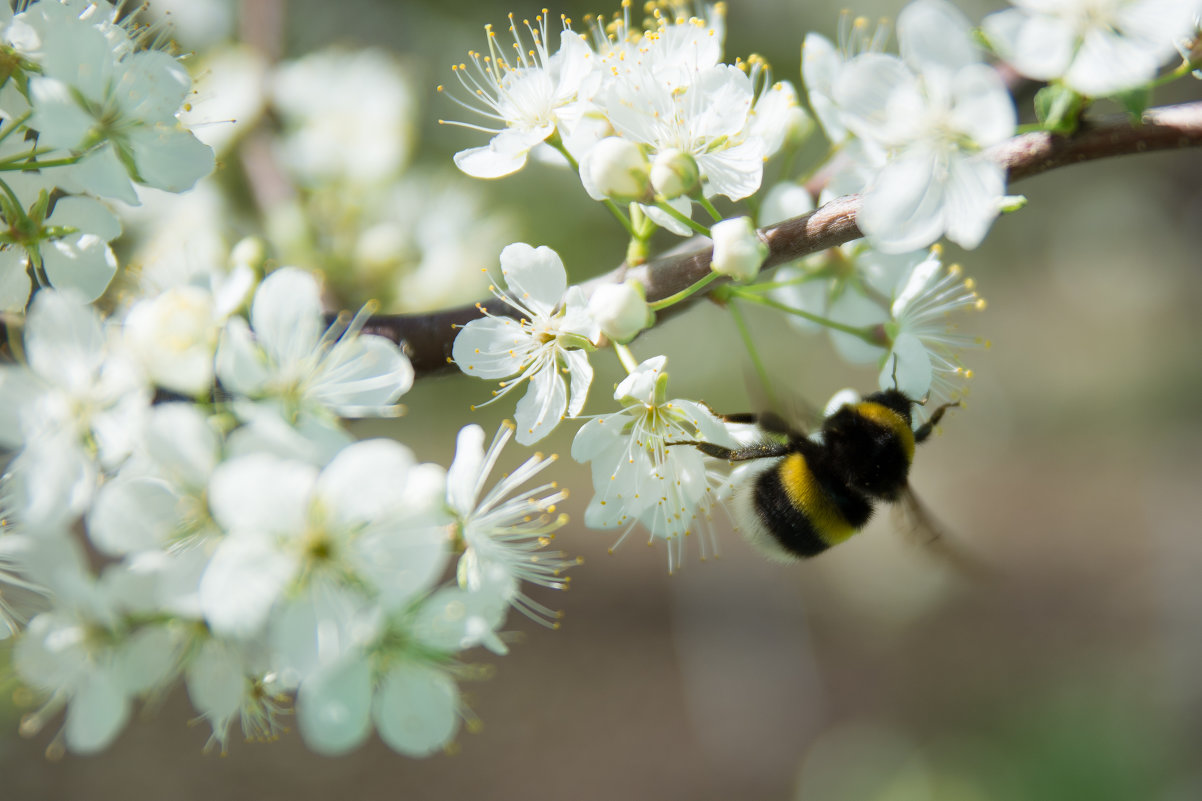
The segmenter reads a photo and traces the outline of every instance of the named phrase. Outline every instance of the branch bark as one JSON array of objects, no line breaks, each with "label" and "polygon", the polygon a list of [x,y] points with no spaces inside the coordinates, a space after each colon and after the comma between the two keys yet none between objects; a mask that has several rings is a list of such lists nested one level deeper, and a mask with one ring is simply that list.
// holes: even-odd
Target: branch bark
[{"label": "branch bark", "polygon": [[[991,149],[989,156],[1008,169],[1008,182],[1018,181],[1062,166],[1124,155],[1202,146],[1202,102],[1149,109],[1135,126],[1125,115],[1087,122],[1070,138],[1041,132],[1018,135]],[[380,315],[372,318],[364,330],[402,343],[419,377],[451,369],[449,358],[457,327],[481,315],[475,304],[426,314]],[[765,268],[770,268],[863,236],[855,223],[861,200],[856,194],[835,199],[813,212],[760,230],[770,249]],[[647,301],[654,302],[687,288],[708,273],[712,249],[698,239],[633,269],[621,266],[584,284],[586,289],[627,276],[641,281],[647,290]],[[660,320],[678,313],[703,297],[701,293],[660,313]],[[494,313],[506,313],[505,303],[489,303]]]}]

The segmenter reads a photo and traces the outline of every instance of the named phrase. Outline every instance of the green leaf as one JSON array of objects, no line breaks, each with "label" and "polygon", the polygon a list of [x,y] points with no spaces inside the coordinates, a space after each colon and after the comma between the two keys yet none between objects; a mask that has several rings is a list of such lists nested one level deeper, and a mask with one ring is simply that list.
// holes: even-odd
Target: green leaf
[{"label": "green leaf", "polygon": [[1035,96],[1034,103],[1036,114],[1044,129],[1057,134],[1068,135],[1074,132],[1078,126],[1081,112],[1084,107],[1084,98],[1064,85],[1052,84],[1041,89]]},{"label": "green leaf", "polygon": [[1149,107],[1151,100],[1151,92],[1150,87],[1145,86],[1132,89],[1112,96],[1125,110],[1134,124],[1138,124],[1141,120],[1144,111]]}]

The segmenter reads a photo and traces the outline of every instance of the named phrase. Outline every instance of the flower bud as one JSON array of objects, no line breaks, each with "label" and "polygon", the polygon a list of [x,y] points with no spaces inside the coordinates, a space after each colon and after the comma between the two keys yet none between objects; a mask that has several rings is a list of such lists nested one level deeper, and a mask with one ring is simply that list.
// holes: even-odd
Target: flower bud
[{"label": "flower bud", "polygon": [[602,197],[623,202],[648,200],[650,193],[650,166],[641,148],[635,142],[617,137],[608,137],[599,141],[589,152],[581,164],[582,180]]},{"label": "flower bud", "polygon": [[236,268],[247,268],[253,270],[258,276],[263,274],[263,268],[268,256],[266,243],[260,237],[248,236],[236,242],[230,253],[230,266]]},{"label": "flower bud", "polygon": [[744,216],[720,221],[712,226],[710,232],[714,244],[711,268],[714,272],[728,276],[737,281],[747,281],[756,277],[770,249],[760,237],[749,217]]},{"label": "flower bud", "polygon": [[642,286],[636,282],[627,281],[621,284],[605,284],[597,288],[588,300],[588,312],[600,326],[605,335],[614,341],[621,343],[628,342],[641,331],[651,325],[654,320],[654,313],[649,307],[645,300]]},{"label": "flower bud", "polygon": [[669,200],[681,196],[692,196],[700,187],[700,170],[692,155],[675,148],[669,148],[658,153],[651,167],[651,184],[658,194]]}]

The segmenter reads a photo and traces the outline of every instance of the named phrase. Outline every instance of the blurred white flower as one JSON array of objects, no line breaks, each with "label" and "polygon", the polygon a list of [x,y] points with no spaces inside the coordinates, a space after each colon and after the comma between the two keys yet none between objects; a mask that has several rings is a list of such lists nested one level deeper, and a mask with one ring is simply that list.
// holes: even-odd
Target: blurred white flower
[{"label": "blurred white flower", "polygon": [[210,723],[212,734],[206,749],[215,746],[225,755],[230,728],[236,715],[246,740],[265,742],[275,740],[285,728],[280,719],[291,710],[289,698],[279,687],[274,674],[251,673],[254,660],[248,659],[245,644],[225,640],[206,639],[187,666],[185,677],[188,694],[194,708]]},{"label": "blurred white flower", "polygon": [[86,4],[35,3],[16,17],[41,36],[37,60],[43,71],[28,81],[33,113],[29,126],[38,130],[41,144],[83,154],[82,160],[60,170],[88,192],[136,204],[138,200],[130,180],[173,192],[184,191],[214,168],[213,152],[175,119],[192,82],[177,59],[159,50],[136,50],[125,25],[114,23],[116,12],[109,7],[108,14]]},{"label": "blurred white flower", "polygon": [[87,529],[90,540],[103,553],[116,556],[155,550],[173,550],[182,545],[193,545],[218,536],[220,532],[209,511],[207,497],[210,477],[221,459],[221,437],[213,422],[192,403],[167,403],[154,406],[148,413],[138,446],[120,472],[101,487],[88,513]]},{"label": "blurred white flower", "polygon": [[150,0],[147,4],[151,13],[169,26],[173,37],[187,48],[195,50],[207,49],[228,38],[234,31],[236,19],[236,0]]},{"label": "blurred white flower", "polygon": [[269,67],[263,53],[251,47],[232,44],[202,56],[199,62],[192,65],[195,84],[188,103],[178,116],[181,123],[193,131],[199,140],[210,147],[220,156],[237,143],[239,139],[259,123],[267,106]]},{"label": "blurred white flower", "polygon": [[[463,372],[483,379],[514,378],[503,382],[494,399],[502,397],[528,380],[530,385],[516,409],[517,441],[526,446],[547,436],[564,416],[576,417],[583,407],[593,374],[585,348],[598,339],[601,330],[587,312],[585,296],[579,287],[568,288],[566,272],[558,255],[547,246],[533,247],[525,243],[512,243],[501,252],[500,262],[506,288],[493,290],[498,298],[523,314],[521,320],[489,313],[483,308],[484,317],[467,323],[454,340],[452,357]],[[560,374],[561,368],[571,376],[570,392]]]},{"label": "blurred white flower", "polygon": [[[428,311],[477,300],[488,292],[489,279],[485,268],[495,263],[497,253],[513,238],[507,231],[514,226],[506,214],[490,207],[474,186],[457,175],[410,171],[365,204],[361,194],[335,200],[347,208],[363,207],[347,248],[351,263],[349,276],[327,269],[327,276],[345,298],[377,299],[386,313]],[[332,241],[338,244],[340,232],[334,231]]]},{"label": "blurred white flower", "polygon": [[346,180],[354,184],[370,184],[389,180],[402,170],[414,145],[417,104],[410,77],[396,58],[384,50],[370,49],[351,50],[330,48],[279,65],[271,79],[272,102],[283,118],[285,131],[279,147],[282,163],[305,184]]},{"label": "blurred white flower", "polygon": [[[256,453],[223,462],[214,470],[208,496],[214,518],[228,534],[219,544],[200,582],[200,601],[207,623],[219,634],[247,638],[260,632],[287,589],[288,603],[278,611],[272,634],[276,654],[297,682],[320,666],[337,661],[349,648],[374,634],[371,605],[396,611],[428,589],[446,562],[448,517],[444,509],[445,487],[441,467],[416,464],[409,450],[395,441],[378,439],[354,443],[343,450],[323,469]],[[313,633],[324,628],[333,639],[314,642]]]},{"label": "blurred white flower", "polygon": [[158,295],[135,303],[126,316],[123,332],[132,351],[137,354],[151,379],[164,388],[191,396],[197,396],[212,389],[213,363],[221,321],[216,312],[211,294],[196,286],[182,286],[169,289]]},{"label": "blurred white flower", "polygon": [[67,710],[63,734],[67,748],[76,753],[94,753],[109,745],[128,720],[133,697],[162,686],[173,678],[178,667],[174,635],[167,627],[150,624],[134,629],[124,620],[119,582],[92,579],[83,566],[83,558],[69,538],[47,534],[38,538],[37,547],[43,552],[28,557],[34,577],[51,579],[53,608],[34,617],[13,648],[13,665],[20,677],[32,687],[50,696],[43,706],[26,717],[22,724],[24,731],[36,732],[65,705]]},{"label": "blurred white flower", "polygon": [[1177,52],[1178,45],[1196,33],[1199,5],[1193,0],[1018,0],[1014,8],[988,15],[982,27],[998,54],[1024,75],[1041,80],[1059,79],[1083,96],[1102,97],[1144,85],[1153,80],[1160,66]]},{"label": "blurred white flower", "polygon": [[907,6],[897,21],[902,58],[874,53],[859,55],[844,66],[834,83],[834,94],[846,127],[887,156],[887,161],[870,181],[857,221],[874,246],[887,252],[903,252],[928,246],[943,235],[968,249],[977,246],[998,214],[1005,186],[1005,170],[981,151],[1013,135],[1016,120],[1012,98],[996,72],[979,61],[968,21],[955,9],[940,0],[918,0]]},{"label": "blurred white flower", "polygon": [[126,353],[114,347],[99,316],[76,292],[44,290],[35,297],[26,319],[24,338],[27,366],[0,366],[0,444],[21,451],[9,467],[13,508],[22,522],[63,522],[74,518],[88,506],[96,485],[98,466],[115,467],[131,452],[151,397],[143,375]]},{"label": "blurred white flower", "polygon": [[806,34],[802,48],[802,77],[810,104],[829,140],[834,144],[842,143],[849,133],[842,121],[833,88],[839,73],[847,61],[863,53],[884,51],[890,32],[888,25],[880,24],[873,26],[866,17],[854,17],[846,11],[840,15],[837,44],[833,44],[820,34],[812,32]]},{"label": "blurred white flower", "polygon": [[303,411],[351,416],[387,416],[395,413],[394,402],[412,386],[413,368],[398,346],[382,336],[359,334],[366,317],[363,313],[348,323],[341,319],[326,329],[316,280],[302,270],[287,267],[277,270],[262,281],[254,297],[249,326],[241,317],[232,317],[224,327],[216,355],[216,374],[227,392],[274,402],[290,420]]}]

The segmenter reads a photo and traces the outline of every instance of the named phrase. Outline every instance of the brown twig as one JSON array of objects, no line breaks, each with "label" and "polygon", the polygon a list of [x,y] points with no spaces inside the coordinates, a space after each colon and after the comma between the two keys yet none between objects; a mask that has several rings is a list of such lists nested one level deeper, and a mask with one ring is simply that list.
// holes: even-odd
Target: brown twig
[{"label": "brown twig", "polygon": [[[1042,132],[1019,135],[991,149],[990,156],[1007,168],[1011,183],[1063,166],[1122,155],[1202,146],[1202,101],[1147,110],[1141,123],[1133,126],[1127,117],[1115,117],[1086,123],[1077,133],[1065,138]],[[851,195],[835,199],[815,211],[760,230],[771,250],[764,268],[770,268],[863,236],[855,222],[861,198]],[[456,327],[480,316],[477,306],[473,305],[424,314],[379,315],[364,329],[402,343],[419,376],[447,370]],[[678,249],[635,268],[620,267],[585,284],[586,288],[617,279],[620,273],[643,282],[649,302],[657,301],[683,290],[707,274],[712,251],[700,238],[696,245]],[[702,297],[701,293],[660,313],[660,319],[683,310]],[[507,313],[503,303],[489,304],[493,313]]]}]

